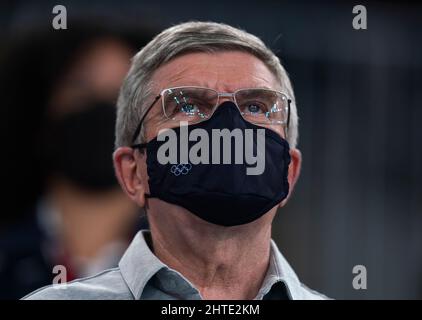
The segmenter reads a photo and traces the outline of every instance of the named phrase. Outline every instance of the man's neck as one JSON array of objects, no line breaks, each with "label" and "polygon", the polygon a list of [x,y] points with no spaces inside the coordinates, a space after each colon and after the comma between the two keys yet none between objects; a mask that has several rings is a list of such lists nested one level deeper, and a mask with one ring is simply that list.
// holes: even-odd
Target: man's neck
[{"label": "man's neck", "polygon": [[222,227],[207,223],[181,208],[175,210],[173,205],[170,211],[160,200],[150,199],[150,201],[155,201],[154,210],[148,210],[154,254],[165,264],[181,273],[199,290],[203,299],[254,299],[258,293],[268,268],[270,255],[271,222],[275,213],[269,213],[254,222],[240,226],[230,227]]}]

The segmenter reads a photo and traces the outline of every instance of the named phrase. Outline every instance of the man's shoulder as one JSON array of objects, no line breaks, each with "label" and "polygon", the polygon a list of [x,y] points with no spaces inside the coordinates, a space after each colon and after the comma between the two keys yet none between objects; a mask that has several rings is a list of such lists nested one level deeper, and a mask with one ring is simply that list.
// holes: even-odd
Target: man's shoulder
[{"label": "man's shoulder", "polygon": [[67,283],[50,285],[39,289],[29,294],[22,298],[24,300],[99,300],[97,299],[106,300],[116,299],[119,300],[131,300],[133,297],[122,276],[119,268],[112,268],[104,271],[96,275],[89,277],[78,279]]}]

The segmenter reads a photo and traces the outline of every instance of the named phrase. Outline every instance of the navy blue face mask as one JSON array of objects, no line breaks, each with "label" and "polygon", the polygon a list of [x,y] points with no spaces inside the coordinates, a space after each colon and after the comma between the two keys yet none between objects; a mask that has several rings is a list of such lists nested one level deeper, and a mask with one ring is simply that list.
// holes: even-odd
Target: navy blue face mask
[{"label": "navy blue face mask", "polygon": [[[210,119],[187,127],[189,134],[193,129],[201,128],[207,131],[209,137],[212,137],[212,129],[240,129],[245,137],[245,129],[251,129],[255,132],[259,129],[263,129],[265,133],[265,168],[261,175],[247,175],[247,168],[251,167],[245,160],[240,164],[223,164],[223,158],[219,163],[199,164],[184,163],[176,164],[161,164],[157,158],[158,149],[167,141],[159,141],[155,138],[146,144],[147,160],[147,166],[150,194],[146,196],[158,198],[166,202],[181,206],[200,218],[210,223],[223,226],[234,226],[249,223],[259,218],[287,197],[289,192],[288,173],[288,168],[291,161],[288,142],[275,132],[270,129],[255,125],[244,120],[236,106],[233,102],[228,101],[221,104]],[[252,144],[255,157],[257,150],[257,135],[254,133]],[[173,128],[178,138],[177,148],[179,152],[180,127]],[[234,159],[235,147],[231,142],[232,159]],[[198,142],[189,141],[189,149]],[[213,153],[211,142],[210,145],[209,156]],[[223,157],[222,151],[219,157]]]}]

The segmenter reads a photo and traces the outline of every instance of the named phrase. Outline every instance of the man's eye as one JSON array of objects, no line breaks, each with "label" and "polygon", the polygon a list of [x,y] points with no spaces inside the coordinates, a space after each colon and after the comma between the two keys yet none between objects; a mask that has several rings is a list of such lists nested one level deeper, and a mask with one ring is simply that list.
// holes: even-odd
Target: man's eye
[{"label": "man's eye", "polygon": [[195,105],[191,104],[183,104],[180,108],[180,112],[182,112],[186,114],[194,114],[197,110],[198,109]]},{"label": "man's eye", "polygon": [[250,104],[248,105],[247,106],[247,110],[248,112],[253,114],[257,113],[261,113],[262,111],[261,107],[259,105],[255,104]]}]

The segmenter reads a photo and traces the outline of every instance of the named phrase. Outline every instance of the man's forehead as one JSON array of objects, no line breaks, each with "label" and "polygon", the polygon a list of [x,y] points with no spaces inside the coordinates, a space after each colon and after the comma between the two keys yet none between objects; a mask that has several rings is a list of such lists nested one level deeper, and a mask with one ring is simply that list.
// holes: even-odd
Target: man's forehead
[{"label": "man's forehead", "polygon": [[159,68],[154,74],[153,79],[154,86],[156,90],[160,90],[170,87],[192,85],[212,88],[219,91],[231,92],[241,88],[262,87],[262,88],[279,89],[279,83],[273,74],[261,60],[254,56],[248,53],[232,51],[227,52],[209,53],[188,53],[175,58]]}]

